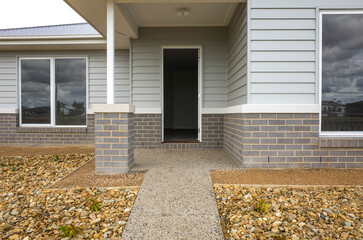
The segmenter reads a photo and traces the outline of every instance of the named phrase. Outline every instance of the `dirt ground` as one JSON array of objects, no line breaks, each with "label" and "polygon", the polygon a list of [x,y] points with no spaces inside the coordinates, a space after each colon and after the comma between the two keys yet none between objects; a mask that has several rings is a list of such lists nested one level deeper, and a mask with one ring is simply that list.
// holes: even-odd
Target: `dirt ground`
[{"label": "dirt ground", "polygon": [[9,156],[30,156],[39,155],[64,154],[85,153],[94,153],[95,151],[94,147],[80,146],[82,147],[24,147],[4,146],[0,146],[0,157]]},{"label": "dirt ground", "polygon": [[338,170],[334,169],[304,170],[291,169],[283,170],[268,170],[251,169],[247,170],[230,170],[216,171],[211,173],[211,177],[214,184],[252,184],[275,185],[363,185],[363,170]]},{"label": "dirt ground", "polygon": [[50,187],[51,189],[56,188],[68,188],[69,186],[90,187],[109,187],[132,186],[141,186],[145,173],[146,172],[138,172],[125,174],[121,174],[109,176],[105,175],[101,176],[95,174],[95,162],[96,161],[92,160],[81,167]]}]

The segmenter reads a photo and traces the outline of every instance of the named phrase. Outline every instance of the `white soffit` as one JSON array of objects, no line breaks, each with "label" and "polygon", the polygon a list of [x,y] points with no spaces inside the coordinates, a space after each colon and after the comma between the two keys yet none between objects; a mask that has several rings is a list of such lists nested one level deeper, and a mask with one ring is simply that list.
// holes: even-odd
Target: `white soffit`
[{"label": "white soffit", "polygon": [[[175,3],[165,2],[163,3],[120,3],[118,4],[126,7],[139,27],[173,27],[216,26],[227,26],[236,6],[237,3],[231,2],[220,2],[198,3],[185,2]],[[184,9],[189,12],[187,16],[178,16],[178,9]]]},{"label": "white soffit", "polygon": [[[116,48],[129,44],[128,38],[138,38],[138,27],[171,27],[206,26],[227,26],[237,4],[241,2],[245,4],[246,0],[156,0],[114,0],[115,4],[115,31],[121,34],[116,34]],[[106,36],[107,27],[106,16],[106,0],[63,0],[67,3],[87,21],[91,25],[104,36]],[[178,9],[185,8],[188,12],[188,16],[178,16]]]},{"label": "white soffit", "polygon": [[[106,38],[107,32],[107,27],[106,14],[107,16],[106,7],[106,0],[63,0],[70,6],[80,15],[93,27],[100,33]],[[115,5],[115,32],[116,30],[115,39],[115,47],[118,49],[129,49],[129,37],[133,38],[137,37],[137,25],[133,24],[132,19],[128,19],[128,14],[120,9]]]}]

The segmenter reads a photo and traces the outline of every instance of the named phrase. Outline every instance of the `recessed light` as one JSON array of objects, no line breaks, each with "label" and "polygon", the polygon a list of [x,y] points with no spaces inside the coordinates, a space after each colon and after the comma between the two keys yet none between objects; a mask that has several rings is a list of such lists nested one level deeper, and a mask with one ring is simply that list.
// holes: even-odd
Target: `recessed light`
[{"label": "recessed light", "polygon": [[189,10],[186,8],[180,8],[179,10],[178,8],[177,15],[180,16],[188,16],[189,14]]}]

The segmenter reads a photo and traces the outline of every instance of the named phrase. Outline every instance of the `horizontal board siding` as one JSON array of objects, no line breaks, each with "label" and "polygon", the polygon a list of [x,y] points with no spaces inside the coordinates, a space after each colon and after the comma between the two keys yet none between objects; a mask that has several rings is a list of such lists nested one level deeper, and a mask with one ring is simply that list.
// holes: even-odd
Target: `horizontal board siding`
[{"label": "horizontal board siding", "polygon": [[337,9],[341,8],[346,9],[363,8],[362,1],[356,0],[255,0],[248,1],[250,21],[249,31],[250,56],[250,96],[249,101],[253,104],[267,104],[265,103],[278,104],[292,103],[301,104],[312,104],[316,103],[317,96],[316,87],[316,55],[317,57],[316,40],[318,37],[318,30],[316,29],[318,18],[316,11],[318,7]]},{"label": "horizontal board siding", "polygon": [[275,9],[263,8],[259,9],[259,8],[255,9],[251,12],[251,18],[256,19],[270,19],[268,18],[277,19],[285,18],[292,19],[296,18],[305,19],[314,19],[315,17],[315,9],[294,9],[296,10],[292,11],[289,9],[279,9],[279,11],[275,11]]},{"label": "horizontal board siding", "polygon": [[250,60],[250,100],[252,104],[284,104],[288,103],[301,104],[311,104],[315,103],[316,75],[316,22],[317,24],[315,4],[308,4],[304,1],[285,1],[286,5],[279,5],[284,1],[278,0],[276,5],[264,0],[251,1],[250,9],[251,18],[250,33],[250,47],[251,51]]},{"label": "horizontal board siding", "polygon": [[289,19],[268,19],[264,20],[260,19],[252,19],[251,24],[251,29],[261,29],[265,30],[270,29],[289,29],[293,30],[300,29],[315,29],[315,18],[313,19],[299,19],[295,20]]},{"label": "horizontal board siding", "polygon": [[[106,52],[102,51],[102,52],[93,53],[91,52],[89,56],[89,101],[91,109],[93,104],[103,104],[107,103],[107,61]],[[115,59],[115,103],[129,103],[130,101],[129,59],[129,50],[116,50]]]},{"label": "horizontal board siding", "polygon": [[251,86],[251,92],[254,93],[268,93],[266,94],[273,93],[287,94],[291,93],[304,94],[308,94],[314,92],[314,85],[307,83],[289,83],[288,85],[284,83],[252,83]]},{"label": "horizontal board siding", "polygon": [[315,30],[303,30],[305,29],[299,30],[286,30],[282,29],[284,30],[255,30],[251,32],[251,34],[250,39],[258,41],[259,40],[285,40],[283,41],[290,40],[310,40],[314,41],[316,36],[315,35]]},{"label": "horizontal board siding", "polygon": [[[89,70],[89,102],[91,109],[93,104],[102,104],[106,103],[107,81],[107,60],[105,51],[90,50],[90,51],[19,51],[13,51],[0,54],[0,108],[17,108],[17,57],[78,57],[88,57],[89,63],[88,72]],[[115,103],[129,103],[130,99],[129,63],[129,50],[116,50],[115,63]]]},{"label": "horizontal board siding", "polygon": [[230,106],[238,105],[247,103],[247,45],[247,9],[245,4],[239,4],[237,7],[229,25],[227,34],[228,38],[227,43],[227,105]]},{"label": "horizontal board siding", "polygon": [[316,46],[315,45],[315,41],[291,41],[287,40],[279,41],[263,40],[265,41],[251,41],[251,51],[278,51],[282,52],[287,51],[315,51]]},{"label": "horizontal board siding", "polygon": [[251,61],[256,62],[287,62],[310,62],[314,60],[315,58],[315,51],[311,51],[293,52],[286,52],[288,51],[282,52],[268,52],[264,51],[258,52],[256,51],[251,57]]},{"label": "horizontal board siding", "polygon": [[251,73],[251,77],[253,80],[253,82],[264,83],[270,83],[276,82],[274,83],[279,83],[283,82],[287,84],[290,83],[299,82],[303,83],[306,82],[315,83],[315,72],[307,73],[299,73],[299,74],[287,72],[267,72],[269,73],[264,72],[256,73],[258,72],[254,73]]},{"label": "horizontal board siding", "polygon": [[287,62],[252,62],[250,68],[251,72],[294,72],[298,73],[307,72],[315,72],[315,63],[313,62],[289,62],[285,61]]},{"label": "horizontal board siding", "polygon": [[161,78],[162,46],[202,46],[203,76],[203,107],[225,107],[227,102],[226,83],[226,28],[140,28],[138,40],[132,40],[132,102],[136,107],[147,108],[161,108]]},{"label": "horizontal board siding", "polygon": [[306,100],[309,99],[314,99],[315,95],[314,93],[302,94],[304,93],[295,94],[297,93],[287,93],[283,94],[281,93],[273,94],[269,93],[271,94],[266,93],[260,94],[254,93],[256,94],[251,94],[251,102],[253,102],[253,104],[272,104],[276,103],[281,104],[301,104],[308,101]]},{"label": "horizontal board siding", "polygon": [[16,108],[17,104],[17,73],[16,75],[17,69],[17,59],[15,55],[11,54],[10,55],[1,53],[0,56],[0,108]]}]

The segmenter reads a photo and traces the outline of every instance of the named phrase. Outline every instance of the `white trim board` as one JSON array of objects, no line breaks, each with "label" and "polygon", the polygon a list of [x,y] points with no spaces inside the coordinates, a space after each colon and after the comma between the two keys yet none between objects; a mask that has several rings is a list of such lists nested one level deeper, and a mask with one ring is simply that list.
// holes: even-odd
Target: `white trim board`
[{"label": "white trim board", "polygon": [[[243,113],[320,113],[320,104],[288,104],[284,105],[282,104],[278,105],[274,105],[250,104],[243,104],[245,105],[240,105],[224,108],[202,108],[202,114],[220,114]],[[161,114],[161,108],[143,108],[135,107],[134,114]],[[0,108],[0,113],[17,113],[17,109],[11,108]],[[94,110],[91,108],[87,110],[87,114],[94,114]]]},{"label": "white trim board", "polygon": [[225,108],[204,108],[202,111],[203,114],[221,114],[244,113],[320,113],[320,104],[244,104]]},{"label": "white trim board", "polygon": [[96,113],[133,113],[135,112],[135,108],[134,105],[128,104],[94,104],[93,107],[93,112]]},{"label": "white trim board", "polygon": [[18,109],[16,108],[0,108],[0,113],[16,113],[17,114],[18,113]]},{"label": "white trim board", "polygon": [[161,108],[137,108],[136,106],[135,113],[136,114],[161,114],[162,112]]}]

